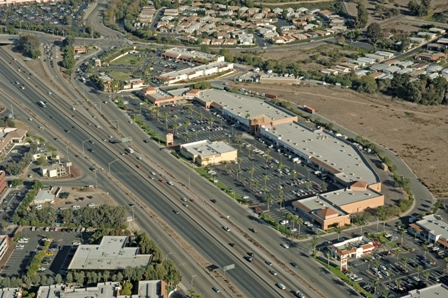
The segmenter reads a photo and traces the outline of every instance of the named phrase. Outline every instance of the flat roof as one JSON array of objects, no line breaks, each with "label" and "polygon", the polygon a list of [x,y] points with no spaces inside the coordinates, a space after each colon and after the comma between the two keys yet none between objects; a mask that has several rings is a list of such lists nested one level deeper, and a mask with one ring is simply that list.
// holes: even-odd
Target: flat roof
[{"label": "flat roof", "polygon": [[171,95],[177,97],[183,96],[186,92],[190,90],[190,88],[186,87],[188,88],[183,88],[166,91]]},{"label": "flat roof", "polygon": [[440,284],[435,284],[422,289],[418,289],[414,290],[408,292],[408,295],[402,296],[402,298],[433,298],[448,297],[448,288],[446,285],[439,283]]},{"label": "flat roof", "polygon": [[343,206],[352,203],[370,199],[376,197],[382,195],[368,188],[362,191],[354,191],[348,188],[338,190],[324,193],[317,196],[319,199],[323,199],[331,203],[335,204],[339,206]]},{"label": "flat roof", "polygon": [[14,298],[18,297],[17,295],[19,292],[20,288],[0,288],[0,298]]},{"label": "flat roof", "polygon": [[183,75],[193,73],[199,72],[213,68],[216,68],[222,66],[226,66],[233,63],[221,62],[216,62],[205,65],[202,65],[190,68],[183,69],[166,73],[163,73],[158,76],[161,77],[168,79],[171,78],[176,78]]},{"label": "flat roof", "polygon": [[264,115],[273,120],[276,120],[297,117],[296,115],[289,114],[265,101],[256,98],[234,93],[224,91],[224,90],[209,89],[207,90],[202,90],[196,97],[202,101],[207,102],[214,102],[222,106],[222,108],[235,115],[245,118],[248,113],[251,119],[260,118],[256,116]]},{"label": "flat roof", "polygon": [[316,196],[312,197],[311,197],[294,201],[293,204],[298,203],[304,206],[310,210],[311,211],[317,211],[322,209],[329,208],[334,211],[340,216],[348,215],[349,213],[346,212],[336,205],[331,204],[330,202],[323,199],[320,199]]},{"label": "flat roof", "polygon": [[184,56],[190,58],[197,58],[202,59],[208,61],[212,61],[216,59],[216,56],[212,54],[208,54],[203,52],[197,51],[190,51],[184,48],[172,48],[172,49],[165,50],[163,54],[168,54],[178,56]]},{"label": "flat roof", "polygon": [[39,190],[39,191],[35,197],[33,201],[35,203],[39,203],[43,202],[52,201],[55,197],[55,195],[50,192],[52,191],[48,190]]},{"label": "flat roof", "polygon": [[448,240],[448,223],[444,221],[443,220],[440,216],[434,215],[426,215],[428,216],[424,216],[422,220],[416,222],[416,224],[424,228],[428,231],[435,235],[440,235],[444,240]]},{"label": "flat roof", "polygon": [[127,240],[127,236],[103,236],[101,243],[97,245],[93,244],[79,245],[68,267],[69,270],[112,270],[123,269],[127,267],[146,267],[149,263],[151,261],[152,255],[139,255],[138,253],[139,247],[125,247]]},{"label": "flat roof", "polygon": [[208,140],[201,140],[203,141],[194,142],[182,145],[180,146],[185,149],[189,152],[194,155],[200,155],[201,157],[208,156],[230,152],[237,150],[237,149],[229,145],[224,142],[211,142]]},{"label": "flat roof", "polygon": [[36,298],[75,298],[98,297],[117,297],[117,289],[120,284],[117,282],[110,282],[104,283],[98,283],[96,287],[85,287],[81,288],[67,287],[63,285],[40,286],[37,294]]},{"label": "flat roof", "polygon": [[356,248],[360,247],[366,244],[372,243],[372,240],[363,236],[359,236],[354,238],[348,239],[338,243],[333,244],[329,247],[333,247],[336,248],[340,250],[344,250],[350,248],[348,247]]},{"label": "flat roof", "polygon": [[332,168],[340,173],[334,173],[338,178],[345,182],[364,181],[370,184],[379,182],[378,176],[360,153],[358,149],[352,144],[329,133],[324,130],[312,130],[295,122],[291,122],[278,125],[273,129],[269,127],[263,127],[263,130],[273,138],[281,141],[290,147],[295,149],[305,155],[317,160],[322,164],[326,164],[328,168]]}]

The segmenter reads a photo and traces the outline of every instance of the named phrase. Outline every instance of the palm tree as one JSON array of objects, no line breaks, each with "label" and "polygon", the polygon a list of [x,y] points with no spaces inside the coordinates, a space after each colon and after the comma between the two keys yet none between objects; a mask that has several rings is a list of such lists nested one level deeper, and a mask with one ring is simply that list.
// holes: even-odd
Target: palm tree
[{"label": "palm tree", "polygon": [[298,225],[298,234],[300,237],[300,227],[303,223],[304,222],[302,218],[298,217],[296,218],[296,222]]},{"label": "palm tree", "polygon": [[261,210],[259,213],[259,218],[264,219],[266,215],[265,212]]},{"label": "palm tree", "polygon": [[311,243],[313,250],[313,256],[316,256],[316,247],[318,242],[318,238],[315,234],[312,238]]},{"label": "palm tree", "polygon": [[407,265],[409,261],[409,259],[407,258],[403,258],[401,261],[403,264],[405,268],[404,268],[407,272]]},{"label": "palm tree", "polygon": [[253,175],[255,171],[255,170],[253,167],[249,169],[248,172],[250,175],[251,173],[251,178],[253,181]]},{"label": "palm tree", "polygon": [[374,267],[378,270],[378,269],[381,264],[380,260],[376,259],[375,259],[374,263]]},{"label": "palm tree", "polygon": [[266,186],[262,186],[262,188],[261,189],[264,194],[266,194],[267,190],[268,190]]},{"label": "palm tree", "polygon": [[418,279],[420,277],[420,273],[423,271],[423,267],[421,266],[419,266],[415,268],[415,270],[418,274]]},{"label": "palm tree", "polygon": [[241,180],[242,185],[243,185],[244,187],[247,182],[247,178],[243,177]]},{"label": "palm tree", "polygon": [[327,262],[327,266],[329,269],[330,265],[329,264],[331,255],[330,251],[328,251],[326,252]]},{"label": "palm tree", "polygon": [[282,217],[284,220],[288,220],[288,223],[290,218],[290,213],[288,212],[284,212],[282,216]]},{"label": "palm tree", "polygon": [[397,262],[399,258],[399,255],[403,252],[400,250],[396,250],[395,254],[396,252]]},{"label": "palm tree", "polygon": [[277,201],[280,205],[280,209],[282,209],[282,205],[285,200],[285,198],[283,194],[281,193],[279,193],[279,197],[278,195]]},{"label": "palm tree", "polygon": [[426,282],[427,282],[430,275],[430,271],[425,271],[423,274],[425,278]]},{"label": "palm tree", "polygon": [[429,250],[429,248],[427,244],[425,244],[427,243],[423,244],[422,248],[424,251],[424,255],[426,259],[426,255]]},{"label": "palm tree", "polygon": [[406,234],[406,230],[402,229],[401,231],[400,229],[401,242],[402,246],[404,243],[404,235]]},{"label": "palm tree", "polygon": [[184,124],[185,130],[186,133],[188,128],[188,127],[191,123],[188,121],[184,121],[183,126]]},{"label": "palm tree", "polygon": [[168,126],[168,122],[167,119],[169,118],[169,114],[166,112],[162,114],[162,116],[165,120],[165,128],[169,127]]},{"label": "palm tree", "polygon": [[402,283],[402,280],[400,279],[395,279],[394,283],[395,283],[397,287],[400,287]]},{"label": "palm tree", "polygon": [[379,280],[375,279],[373,280],[372,280],[371,284],[374,288],[374,293],[376,293],[376,290],[377,288],[380,284]]},{"label": "palm tree", "polygon": [[337,233],[338,239],[338,241],[340,237],[340,233],[343,231],[342,227],[338,226],[336,227],[335,228],[335,232]]},{"label": "palm tree", "polygon": [[199,112],[199,116],[201,120],[202,122],[203,120],[204,114],[201,112],[203,111]]},{"label": "palm tree", "polygon": [[390,292],[388,289],[384,289],[381,295],[382,298],[387,298],[394,297],[396,296],[391,293]]},{"label": "palm tree", "polygon": [[414,239],[415,241],[418,233],[417,229],[413,228],[411,228],[412,230],[413,235],[414,233]]},{"label": "palm tree", "polygon": [[236,160],[238,164],[239,169],[241,172],[241,165],[242,159],[241,158],[237,158],[237,160]]},{"label": "palm tree", "polygon": [[178,124],[174,123],[172,124],[173,134],[174,135],[175,135],[176,129],[179,127]]},{"label": "palm tree", "polygon": [[265,187],[266,185],[266,183],[269,179],[268,175],[264,174],[262,178],[264,181]]},{"label": "palm tree", "polygon": [[189,113],[191,118],[192,111],[193,113],[193,108],[191,106],[187,106],[187,110]]},{"label": "palm tree", "polygon": [[448,271],[448,257],[445,257],[444,260],[446,263],[445,271]]},{"label": "palm tree", "polygon": [[270,204],[272,201],[273,197],[272,193],[268,193],[265,198],[264,201],[267,203],[268,207],[268,211],[270,211]]}]

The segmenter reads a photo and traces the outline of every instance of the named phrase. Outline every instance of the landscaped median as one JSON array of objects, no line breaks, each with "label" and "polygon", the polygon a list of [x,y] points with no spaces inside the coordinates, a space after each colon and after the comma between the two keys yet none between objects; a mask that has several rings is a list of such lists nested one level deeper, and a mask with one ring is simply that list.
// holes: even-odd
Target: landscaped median
[{"label": "landscaped median", "polygon": [[29,276],[36,274],[40,267],[43,260],[46,256],[46,254],[50,244],[50,241],[45,241],[43,249],[36,254],[31,262],[28,269],[27,274]]},{"label": "landscaped median", "polygon": [[153,130],[141,119],[137,116],[135,114],[133,117],[135,123],[144,131],[153,139],[158,141],[159,143],[164,144],[165,144],[165,140],[161,137]]}]

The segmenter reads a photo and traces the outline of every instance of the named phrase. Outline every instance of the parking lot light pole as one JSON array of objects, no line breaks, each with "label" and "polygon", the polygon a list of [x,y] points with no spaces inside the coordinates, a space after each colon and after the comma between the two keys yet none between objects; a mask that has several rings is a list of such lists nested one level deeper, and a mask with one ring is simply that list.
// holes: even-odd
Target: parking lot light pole
[{"label": "parking lot light pole", "polygon": [[193,286],[194,278],[198,275],[192,275],[191,278],[191,283],[190,281],[191,286]]},{"label": "parking lot light pole", "polygon": [[110,175],[111,171],[110,168],[112,163],[113,163],[119,160],[120,159],[116,159],[114,160],[108,164],[108,167],[109,171],[108,171]]},{"label": "parking lot light pole", "polygon": [[82,141],[82,147],[83,155],[85,152],[84,147],[84,143],[92,139],[93,138],[89,138],[89,139]]}]

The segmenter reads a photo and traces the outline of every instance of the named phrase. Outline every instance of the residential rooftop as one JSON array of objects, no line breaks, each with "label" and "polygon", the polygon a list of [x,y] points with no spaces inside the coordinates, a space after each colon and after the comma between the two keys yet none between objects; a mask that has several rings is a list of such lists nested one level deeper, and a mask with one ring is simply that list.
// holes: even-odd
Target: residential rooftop
[{"label": "residential rooftop", "polygon": [[138,253],[139,247],[125,247],[127,240],[127,236],[103,236],[100,244],[87,244],[78,246],[68,268],[70,270],[114,270],[123,269],[127,267],[145,267],[151,262],[152,255],[139,255]]},{"label": "residential rooftop", "polygon": [[203,157],[235,151],[236,149],[229,145],[224,142],[217,142],[213,143],[208,140],[204,140],[196,142],[195,142],[182,145],[181,146],[194,155],[199,155]]},{"label": "residential rooftop", "polygon": [[338,178],[347,183],[361,180],[371,184],[379,182],[378,176],[361,154],[358,148],[342,139],[338,138],[324,130],[312,130],[296,122],[284,123],[286,124],[277,125],[273,128],[269,127],[264,127],[271,135],[306,155],[315,162],[331,170]]},{"label": "residential rooftop", "polygon": [[239,94],[227,92],[223,90],[209,89],[200,91],[196,97],[202,101],[207,102],[214,102],[232,114],[245,118],[248,113],[251,119],[261,118],[259,116],[265,115],[272,120],[277,120],[291,118],[296,116],[285,112],[278,108],[263,100]]},{"label": "residential rooftop", "polygon": [[414,290],[408,292],[408,295],[402,296],[402,298],[435,298],[448,297],[448,286],[440,283],[439,284],[435,284],[422,289],[418,289]]}]

